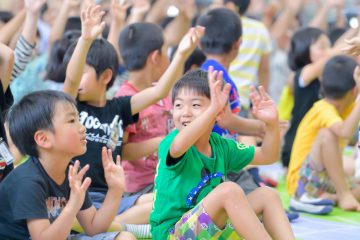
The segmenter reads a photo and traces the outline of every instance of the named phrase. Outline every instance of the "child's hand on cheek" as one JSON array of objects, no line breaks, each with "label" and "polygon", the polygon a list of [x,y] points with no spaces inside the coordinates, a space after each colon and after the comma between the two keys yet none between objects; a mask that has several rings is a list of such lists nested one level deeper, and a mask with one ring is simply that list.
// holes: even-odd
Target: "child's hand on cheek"
[{"label": "child's hand on cheek", "polygon": [[250,98],[252,102],[253,106],[253,108],[252,113],[254,117],[262,121],[267,125],[274,125],[278,126],[279,122],[278,118],[278,114],[276,106],[274,102],[266,92],[264,88],[261,85],[258,92],[255,88],[256,87],[251,86],[250,91]]},{"label": "child's hand on cheek", "polygon": [[91,183],[91,179],[87,176],[83,182],[83,178],[85,174],[88,170],[89,169],[89,165],[84,166],[79,172],[79,168],[80,162],[76,160],[74,165],[69,167],[68,177],[69,181],[70,189],[71,187],[70,198],[68,204],[73,207],[78,212],[83,204],[86,192]]},{"label": "child's hand on cheek", "polygon": [[106,12],[102,11],[100,6],[98,5],[89,5],[87,9],[82,11],[81,13],[82,33],[81,37],[85,40],[93,41],[94,40],[101,34],[104,29],[105,25],[105,23],[102,19],[105,13]]},{"label": "child's hand on cheek", "polygon": [[122,166],[120,164],[120,157],[118,154],[116,160],[116,165],[113,160],[112,152],[110,149],[106,149],[106,147],[103,147],[102,152],[102,160],[104,171],[105,177],[109,190],[112,189],[117,190],[117,192],[121,192],[124,188],[125,184],[125,180],[124,173]]}]

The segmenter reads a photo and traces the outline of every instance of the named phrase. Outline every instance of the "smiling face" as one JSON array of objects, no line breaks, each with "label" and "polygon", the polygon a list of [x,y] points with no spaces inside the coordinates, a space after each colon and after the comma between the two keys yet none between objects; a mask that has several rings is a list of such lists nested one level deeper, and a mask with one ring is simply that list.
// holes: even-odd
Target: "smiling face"
[{"label": "smiling face", "polygon": [[49,131],[48,136],[51,142],[53,147],[57,152],[61,152],[68,155],[73,157],[84,154],[86,151],[86,130],[84,126],[79,122],[79,115],[77,111],[75,106],[70,103],[66,102],[60,102],[56,104],[53,120],[54,131],[52,132]]},{"label": "smiling face", "polygon": [[326,56],[327,51],[330,49],[331,45],[330,41],[326,35],[324,34],[322,34],[310,47],[310,58],[312,62],[316,62],[317,60],[321,59]]},{"label": "smiling face", "polygon": [[178,95],[175,97],[173,107],[173,117],[174,123],[176,128],[180,131],[189,124],[195,119],[203,113],[208,107],[210,103],[210,99],[205,96],[199,94],[192,90],[184,88],[179,90]]}]

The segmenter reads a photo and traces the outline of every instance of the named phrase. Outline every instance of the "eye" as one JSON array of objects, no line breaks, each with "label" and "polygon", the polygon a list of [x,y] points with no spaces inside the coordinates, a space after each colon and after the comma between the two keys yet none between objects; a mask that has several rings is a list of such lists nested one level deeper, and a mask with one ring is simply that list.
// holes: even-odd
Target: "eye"
[{"label": "eye", "polygon": [[201,107],[201,105],[197,103],[193,104],[194,109],[195,108],[197,108]]},{"label": "eye", "polygon": [[180,108],[181,106],[181,104],[179,103],[175,103],[174,106],[176,108]]}]

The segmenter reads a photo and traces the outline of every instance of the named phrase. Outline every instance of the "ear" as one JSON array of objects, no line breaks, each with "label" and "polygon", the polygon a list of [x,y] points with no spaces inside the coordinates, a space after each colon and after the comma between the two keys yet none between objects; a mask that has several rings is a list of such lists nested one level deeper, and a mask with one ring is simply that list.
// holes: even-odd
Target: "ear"
[{"label": "ear", "polygon": [[103,82],[104,85],[106,85],[111,81],[113,74],[112,70],[110,69],[106,69],[100,76],[100,81]]},{"label": "ear", "polygon": [[220,122],[223,118],[225,115],[226,109],[228,106],[227,105],[225,106],[224,107],[217,115],[215,120],[217,121],[215,122]]},{"label": "ear", "polygon": [[159,62],[160,54],[159,50],[155,50],[153,51],[149,54],[148,59],[152,64],[157,64]]},{"label": "ear", "polygon": [[235,43],[234,41],[233,48],[237,51],[238,51],[242,42],[242,37],[240,37]]},{"label": "ear", "polygon": [[37,145],[41,148],[43,148],[48,149],[52,147],[52,144],[48,135],[48,132],[44,130],[38,130],[40,131],[36,131],[34,135],[34,139]]}]

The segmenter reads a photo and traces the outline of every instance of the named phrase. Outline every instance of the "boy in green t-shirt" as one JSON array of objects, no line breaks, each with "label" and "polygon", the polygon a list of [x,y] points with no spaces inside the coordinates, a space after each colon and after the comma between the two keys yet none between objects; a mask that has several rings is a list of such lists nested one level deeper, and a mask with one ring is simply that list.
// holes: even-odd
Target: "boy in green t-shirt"
[{"label": "boy in green t-shirt", "polygon": [[[280,141],[277,110],[274,103],[265,92],[263,87],[259,87],[259,93],[253,88],[250,96],[254,106],[254,116],[264,122],[266,131],[262,146],[258,147],[249,146],[227,139],[221,138],[217,133],[211,133],[215,122],[222,117],[228,98],[230,85],[226,84],[222,91],[222,72],[214,71],[210,66],[208,75],[209,85],[207,81],[207,73],[201,70],[192,71],[184,75],[175,85],[172,92],[173,112],[173,119],[177,129],[168,135],[161,143],[159,147],[159,159],[158,170],[155,180],[155,193],[153,210],[150,219],[154,239],[237,239],[239,235],[247,239],[295,239],[277,193],[272,189],[265,187],[258,188],[246,196],[242,190],[237,184],[224,181],[228,171],[239,171],[248,164],[269,164],[277,160]],[[262,215],[263,225],[255,215]],[[232,225],[227,225],[229,219]]]}]

